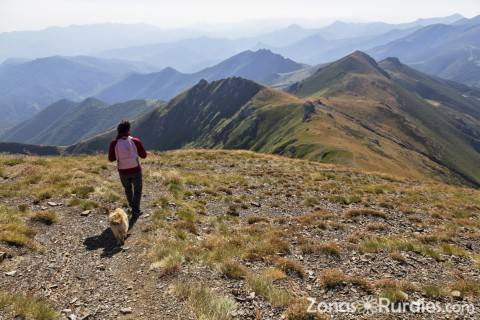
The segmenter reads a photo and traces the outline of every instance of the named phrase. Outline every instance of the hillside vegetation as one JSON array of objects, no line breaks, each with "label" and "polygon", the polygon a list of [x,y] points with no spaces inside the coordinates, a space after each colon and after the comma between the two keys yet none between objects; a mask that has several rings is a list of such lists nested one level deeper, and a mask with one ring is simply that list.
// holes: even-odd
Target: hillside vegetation
[{"label": "hillside vegetation", "polygon": [[[121,188],[114,165],[106,163],[106,155],[57,157],[0,156],[0,233],[1,269],[0,317],[9,318],[19,315],[40,319],[56,319],[59,315],[107,319],[201,319],[329,319],[328,315],[306,314],[307,297],[315,297],[327,302],[364,300],[368,297],[387,297],[393,302],[423,300],[441,303],[453,302],[472,303],[479,311],[480,279],[478,272],[480,255],[480,194],[478,190],[366,172],[318,163],[244,151],[185,150],[152,154],[142,163],[145,182],[144,214],[134,226],[124,248],[117,249],[106,222],[105,211],[123,205]],[[352,319],[367,315],[334,314],[331,319]],[[430,319],[428,314],[408,314],[408,319]]]},{"label": "hillside vegetation", "polygon": [[[388,59],[379,63],[362,52],[356,52],[340,60],[321,67],[308,77],[287,88],[290,94],[272,89],[242,78],[231,78],[210,82],[203,80],[173,99],[165,106],[146,114],[135,121],[133,127],[134,134],[142,138],[147,148],[157,150],[167,150],[183,148],[245,149],[331,163],[341,164],[373,171],[394,172],[409,177],[426,177],[455,183],[480,184],[479,149],[480,133],[479,92],[465,86],[425,75],[402,64],[397,59]],[[106,150],[109,141],[115,137],[115,132],[111,131],[67,148],[68,153],[89,153]]]},{"label": "hillside vegetation", "polygon": [[[427,161],[443,167],[471,183],[478,184],[480,180],[480,168],[478,164],[480,160],[479,148],[480,134],[478,130],[480,123],[478,92],[467,87],[430,77],[403,65],[397,59],[388,59],[377,64],[372,58],[361,52],[356,52],[346,57],[320,69],[308,78],[291,86],[288,91],[301,97],[317,100],[331,107],[333,115],[340,114],[357,123],[382,139],[376,138],[371,145],[377,153],[391,156],[407,165],[410,163],[414,167],[424,166]],[[360,137],[366,136],[360,132]]]}]

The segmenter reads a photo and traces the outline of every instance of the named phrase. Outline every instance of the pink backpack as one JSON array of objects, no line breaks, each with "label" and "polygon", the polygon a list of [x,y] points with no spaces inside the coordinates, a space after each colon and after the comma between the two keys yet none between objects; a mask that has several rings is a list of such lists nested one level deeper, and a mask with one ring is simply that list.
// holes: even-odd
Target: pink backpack
[{"label": "pink backpack", "polygon": [[117,139],[117,142],[115,148],[118,169],[127,169],[134,168],[139,166],[138,156],[138,152],[134,141],[131,136],[125,138],[121,138]]}]

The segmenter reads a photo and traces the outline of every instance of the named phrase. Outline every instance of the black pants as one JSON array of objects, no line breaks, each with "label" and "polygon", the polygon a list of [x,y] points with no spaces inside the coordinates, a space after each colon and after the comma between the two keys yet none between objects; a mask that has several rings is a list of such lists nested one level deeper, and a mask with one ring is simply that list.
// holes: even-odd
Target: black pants
[{"label": "black pants", "polygon": [[136,215],[140,214],[140,204],[141,200],[143,183],[142,180],[142,172],[137,173],[124,175],[125,174],[120,174],[120,179],[122,184],[124,188],[128,203],[131,209],[133,214]]}]

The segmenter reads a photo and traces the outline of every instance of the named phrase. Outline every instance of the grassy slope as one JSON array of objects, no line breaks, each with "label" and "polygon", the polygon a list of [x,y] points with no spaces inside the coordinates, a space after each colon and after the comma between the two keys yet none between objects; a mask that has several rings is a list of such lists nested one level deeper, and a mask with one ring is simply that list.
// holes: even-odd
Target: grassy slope
[{"label": "grassy slope", "polygon": [[[410,88],[389,75],[367,56],[358,52],[320,70],[311,77],[291,87],[290,91],[302,97],[323,98],[323,102],[333,108],[332,112],[343,114],[377,134],[397,144],[393,151],[382,147],[384,153],[420,171],[427,167],[443,166],[470,182],[476,184],[480,183],[480,171],[478,164],[480,157],[475,144],[476,135],[467,133],[452,122],[452,113],[466,121],[478,123],[478,111],[474,108],[479,105],[475,100],[462,97],[459,91],[448,85],[437,83],[432,79],[426,84],[428,96],[422,97],[419,89]],[[444,109],[434,108],[426,98],[431,97],[436,93],[435,97],[446,101]],[[447,87],[449,91],[437,89],[442,86]],[[413,80],[416,76],[410,76]]]}]

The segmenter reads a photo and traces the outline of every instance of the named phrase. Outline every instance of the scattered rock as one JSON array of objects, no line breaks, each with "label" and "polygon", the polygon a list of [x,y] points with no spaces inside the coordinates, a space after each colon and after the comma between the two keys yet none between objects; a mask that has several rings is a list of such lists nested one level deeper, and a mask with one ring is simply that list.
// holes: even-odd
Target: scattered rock
[{"label": "scattered rock", "polygon": [[127,314],[131,314],[132,313],[132,309],[129,307],[125,307],[127,308],[122,308],[121,307],[120,312],[125,315]]},{"label": "scattered rock", "polygon": [[82,212],[81,211],[81,216],[89,216],[90,215],[92,211],[90,210],[86,210]]},{"label": "scattered rock", "polygon": [[55,207],[59,205],[60,204],[58,204],[55,202],[50,201],[46,203],[48,204],[48,205],[52,207]]},{"label": "scattered rock", "polygon": [[250,204],[255,207],[261,207],[261,204],[257,202],[251,202]]},{"label": "scattered rock", "polygon": [[11,276],[12,277],[16,275],[17,273],[17,271],[15,270],[12,271],[3,273],[7,276]]},{"label": "scattered rock", "polygon": [[453,298],[460,299],[461,297],[462,296],[460,291],[456,290],[455,290],[451,292],[451,295]]}]

